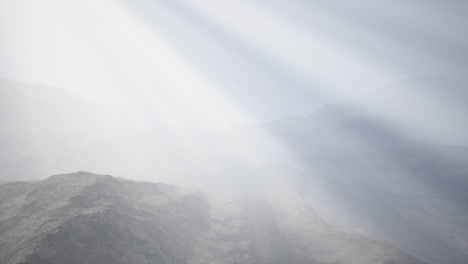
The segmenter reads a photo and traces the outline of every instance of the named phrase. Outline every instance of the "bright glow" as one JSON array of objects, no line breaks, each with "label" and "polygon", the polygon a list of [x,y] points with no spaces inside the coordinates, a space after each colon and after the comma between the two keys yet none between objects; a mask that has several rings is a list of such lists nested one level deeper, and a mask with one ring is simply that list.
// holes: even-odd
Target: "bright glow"
[{"label": "bright glow", "polygon": [[[466,239],[450,237],[468,232],[458,221],[467,217],[465,196],[460,189],[465,185],[468,130],[466,99],[468,39],[465,29],[468,19],[462,11],[466,4],[403,1],[353,2],[341,0],[318,1],[112,0],[61,1],[57,0],[0,0],[0,78],[0,135],[0,171],[12,179],[45,177],[51,174],[81,170],[132,178],[194,186],[220,194],[268,195],[287,204],[300,202],[310,205],[325,219],[337,225],[365,230],[437,263],[438,258],[450,257],[450,250],[466,253]],[[435,198],[444,214],[428,205]],[[421,230],[411,228],[410,221],[421,223]],[[433,244],[419,243],[430,238],[437,237]]]}]

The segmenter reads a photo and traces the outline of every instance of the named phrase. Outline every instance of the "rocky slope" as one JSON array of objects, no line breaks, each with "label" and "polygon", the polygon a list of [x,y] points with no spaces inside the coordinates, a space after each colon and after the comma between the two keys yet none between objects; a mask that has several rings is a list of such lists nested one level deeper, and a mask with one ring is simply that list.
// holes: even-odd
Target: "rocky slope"
[{"label": "rocky slope", "polygon": [[203,195],[197,192],[184,191],[174,186],[144,182],[136,182],[113,177],[82,172],[53,176],[44,180],[32,182],[14,182],[0,185],[0,264],[84,263],[88,264],[101,263],[158,263],[165,264],[188,263],[192,264],[211,263],[366,263],[425,263],[385,242],[358,234],[333,228],[325,223],[293,193],[287,193],[284,189],[272,190],[261,195],[230,199]]},{"label": "rocky slope", "polygon": [[[278,120],[267,125],[285,142],[303,161],[302,176],[304,178],[303,191],[304,196],[315,209],[321,208],[319,215],[332,215],[337,222],[372,233],[406,249],[413,254],[420,256],[432,263],[463,264],[468,257],[468,197],[466,191],[468,187],[468,147],[460,145],[445,145],[428,142],[402,134],[386,126],[379,114],[362,111],[358,104],[348,104],[329,105],[317,113],[307,118],[292,120]],[[437,117],[428,122],[437,123]],[[285,171],[283,175],[293,175]]]},{"label": "rocky slope", "polygon": [[31,183],[19,182],[2,185],[0,209],[2,213],[0,217],[0,255],[1,263],[180,263],[185,263],[192,247],[201,231],[207,227],[207,218],[208,206],[202,199],[194,194],[185,194],[168,185],[132,182],[111,177],[78,172],[70,175],[53,176],[45,180]]}]

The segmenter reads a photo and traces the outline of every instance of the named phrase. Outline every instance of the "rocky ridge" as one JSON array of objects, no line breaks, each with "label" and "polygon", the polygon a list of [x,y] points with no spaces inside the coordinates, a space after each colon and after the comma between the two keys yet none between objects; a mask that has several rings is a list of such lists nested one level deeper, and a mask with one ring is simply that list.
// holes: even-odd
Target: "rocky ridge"
[{"label": "rocky ridge", "polygon": [[134,181],[84,172],[53,176],[44,180],[32,182],[14,182],[0,185],[0,264],[99,263],[124,263],[128,264],[153,263],[169,264],[234,263],[259,263],[263,264],[290,263],[304,264],[321,263],[426,263],[385,242],[331,227],[321,220],[293,193],[273,191],[256,196],[249,196],[233,200],[219,199],[194,191],[186,191],[170,185]]}]

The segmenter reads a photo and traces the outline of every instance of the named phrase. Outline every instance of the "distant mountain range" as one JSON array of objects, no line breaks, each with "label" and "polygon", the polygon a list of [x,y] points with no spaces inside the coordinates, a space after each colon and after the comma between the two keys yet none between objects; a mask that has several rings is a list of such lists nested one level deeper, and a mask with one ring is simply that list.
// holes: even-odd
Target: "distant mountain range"
[{"label": "distant mountain range", "polygon": [[[105,168],[115,168],[109,171],[124,173],[132,171],[136,174],[135,167],[152,167],[157,154],[151,153],[152,158],[144,157],[140,154],[146,151],[152,142],[147,141],[148,136],[132,117],[121,108],[110,107],[101,105],[62,89],[35,84],[18,82],[9,80],[0,80],[0,158],[0,179],[8,180],[29,179],[39,179],[51,174],[84,169],[101,172],[110,172]],[[128,161],[132,157],[132,166],[129,171],[122,160]]]},{"label": "distant mountain range", "polygon": [[[259,263],[368,263],[372,257],[379,263],[420,263],[404,251],[430,263],[463,264],[468,258],[468,123],[463,123],[466,113],[467,82],[459,79],[423,78],[403,82],[373,97],[326,106],[309,116],[284,118],[262,124],[233,128],[217,138],[208,136],[198,139],[197,143],[217,167],[206,170],[198,168],[195,160],[182,149],[174,147],[175,139],[165,137],[158,129],[142,127],[125,110],[99,105],[59,89],[4,80],[0,81],[0,181],[43,179],[48,175],[81,170],[131,177],[135,179],[168,179],[170,183],[194,181],[211,195],[234,193],[235,198],[222,203],[193,194],[199,202],[193,216],[198,216],[197,234],[189,238],[182,234],[175,235],[178,242],[165,241],[200,253],[182,254],[178,260],[170,246],[162,245],[153,233],[149,243],[162,249],[157,254],[168,263]],[[7,232],[16,228],[47,226],[49,214],[34,223],[37,200],[54,200],[46,190],[57,190],[63,197],[56,201],[63,212],[49,229],[17,235],[9,233],[0,237],[18,243],[7,252],[9,264],[17,260],[29,263],[65,263],[39,259],[38,254],[50,257],[60,253],[39,253],[45,245],[42,238],[63,239],[53,235],[65,222],[95,206],[90,202],[72,212],[67,201],[77,194],[68,190],[86,191],[88,185],[105,185],[115,199],[123,201],[126,208],[156,207],[154,194],[139,194],[148,198],[133,200],[126,193],[146,192],[145,185],[162,188],[164,195],[177,202],[182,196],[168,186],[138,183],[86,173],[78,173],[29,183],[3,183],[0,202],[11,213],[1,216],[0,230]],[[250,150],[255,151],[248,163],[236,159],[224,146],[228,141],[242,154],[248,156]],[[82,221],[105,221],[106,212],[100,204],[97,217]],[[136,220],[129,216],[115,225],[125,229]],[[138,255],[136,263],[143,263],[151,257],[139,251]],[[29,239],[31,247],[20,252],[19,245]],[[42,196],[21,196],[30,189]],[[117,205],[105,197],[98,203]],[[21,226],[12,224],[24,218],[28,222]],[[249,141],[249,149],[234,144]],[[360,245],[370,254],[358,254]],[[168,215],[178,217],[179,211],[168,211]],[[162,219],[156,217],[149,221],[155,225]],[[101,197],[100,189],[88,194]],[[283,148],[268,145],[273,141],[279,143]],[[428,115],[436,107],[440,115]],[[88,263],[106,263],[97,261],[93,256]],[[127,209],[118,209],[125,216]],[[128,232],[117,229],[108,232]],[[215,220],[218,212],[222,220]],[[192,221],[188,214],[184,221]],[[128,236],[125,243],[133,243]],[[62,261],[65,256],[56,256]]]},{"label": "distant mountain range", "polygon": [[380,119],[370,113],[362,112],[358,105],[350,104],[329,105],[317,113],[306,118],[279,120],[266,124],[279,140],[289,146],[301,161],[302,194],[312,207],[318,209],[321,215],[331,216],[328,220],[346,226],[366,230],[396,244],[434,263],[463,263],[468,257],[468,169],[468,146],[432,144],[426,141],[404,136],[385,127]]}]

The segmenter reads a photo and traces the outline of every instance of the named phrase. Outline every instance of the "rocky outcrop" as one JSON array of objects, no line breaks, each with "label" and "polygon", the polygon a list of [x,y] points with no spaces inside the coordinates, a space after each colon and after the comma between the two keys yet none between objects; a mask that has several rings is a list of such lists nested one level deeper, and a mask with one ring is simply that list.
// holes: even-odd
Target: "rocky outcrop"
[{"label": "rocky outcrop", "polygon": [[173,186],[143,182],[134,182],[112,177],[79,172],[67,175],[53,176],[45,180],[31,183],[13,183],[2,185],[0,204],[0,263],[101,263],[186,263],[191,251],[201,231],[207,227],[208,219],[208,204],[199,196],[192,193],[184,193]]},{"label": "rocky outcrop", "polygon": [[82,172],[72,174],[52,176],[45,180],[33,182],[17,182],[0,185],[0,264],[7,264],[73,264],[83,263],[90,264],[117,263],[134,264],[153,263],[162,264],[243,263],[275,264],[286,263],[300,264],[325,263],[425,263],[387,243],[356,234],[335,229],[323,222],[294,195],[286,193],[268,193],[227,201],[213,198],[209,201],[201,193],[184,191],[174,186],[145,182],[136,182],[113,177]]}]

